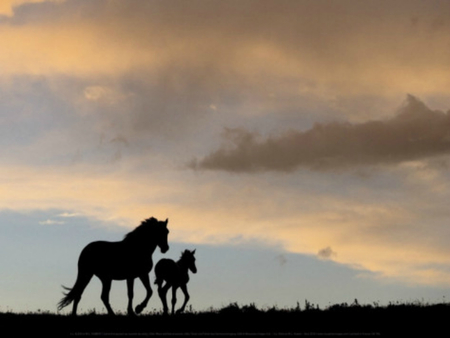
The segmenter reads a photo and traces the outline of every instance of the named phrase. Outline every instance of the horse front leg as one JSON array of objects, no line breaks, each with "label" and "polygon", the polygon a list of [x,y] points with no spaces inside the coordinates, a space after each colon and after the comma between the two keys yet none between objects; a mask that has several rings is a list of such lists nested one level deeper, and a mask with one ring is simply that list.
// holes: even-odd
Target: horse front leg
[{"label": "horse front leg", "polygon": [[176,312],[177,314],[180,313],[184,312],[185,308],[186,305],[190,298],[190,296],[187,290],[187,285],[185,284],[186,285],[181,285],[180,287],[184,294],[184,302],[181,308]]},{"label": "horse front leg", "polygon": [[142,303],[137,306],[135,310],[137,314],[140,314],[147,305],[149,300],[151,297],[153,292],[150,285],[149,275],[147,274],[139,277],[142,283],[146,290],[146,296]]},{"label": "horse front leg", "polygon": [[132,316],[135,315],[135,314],[133,310],[133,306],[134,288],[134,278],[131,278],[127,279],[127,285],[128,301],[128,305],[127,309],[128,315]]}]

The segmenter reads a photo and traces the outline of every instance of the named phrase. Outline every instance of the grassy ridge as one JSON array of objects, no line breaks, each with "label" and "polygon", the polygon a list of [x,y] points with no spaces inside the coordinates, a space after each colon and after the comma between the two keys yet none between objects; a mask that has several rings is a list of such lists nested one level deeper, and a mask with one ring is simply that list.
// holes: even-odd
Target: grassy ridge
[{"label": "grassy ridge", "polygon": [[124,335],[128,336],[185,335],[196,333],[210,333],[217,335],[281,334],[302,335],[342,333],[371,335],[402,334],[428,334],[444,332],[448,329],[446,323],[450,313],[450,304],[425,305],[415,304],[399,304],[384,306],[351,304],[334,305],[322,310],[306,303],[305,308],[283,309],[272,308],[261,310],[252,305],[239,307],[236,303],[218,310],[213,310],[202,312],[191,312],[174,316],[164,316],[160,314],[150,314],[133,317],[121,315],[113,317],[95,314],[86,314],[75,317],[45,313],[18,314],[10,313],[0,313],[0,323],[4,332],[11,330],[18,336],[25,334],[43,334],[47,336],[87,336]]}]

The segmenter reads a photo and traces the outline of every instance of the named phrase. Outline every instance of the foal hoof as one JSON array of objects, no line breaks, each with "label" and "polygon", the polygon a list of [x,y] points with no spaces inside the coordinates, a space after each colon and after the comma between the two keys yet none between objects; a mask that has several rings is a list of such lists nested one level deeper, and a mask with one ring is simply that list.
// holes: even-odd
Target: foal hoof
[{"label": "foal hoof", "polygon": [[137,305],[135,309],[135,311],[138,315],[139,314],[143,311],[144,307],[143,305]]}]

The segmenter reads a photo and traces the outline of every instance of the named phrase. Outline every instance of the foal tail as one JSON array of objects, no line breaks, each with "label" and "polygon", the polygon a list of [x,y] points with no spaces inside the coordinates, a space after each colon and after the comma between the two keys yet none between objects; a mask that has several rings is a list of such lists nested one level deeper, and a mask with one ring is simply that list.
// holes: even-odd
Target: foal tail
[{"label": "foal tail", "polygon": [[162,275],[161,271],[164,260],[165,259],[161,259],[156,265],[154,270],[156,279],[155,278],[154,284],[158,286],[158,288],[161,288],[162,284],[164,281],[163,277],[162,279]]},{"label": "foal tail", "polygon": [[156,275],[156,280],[155,278],[154,284],[158,286],[160,288],[164,280],[162,280],[164,279]]},{"label": "foal tail", "polygon": [[84,274],[79,271],[75,284],[73,288],[69,288],[62,286],[67,292],[63,293],[64,297],[60,301],[58,304],[58,311],[62,310],[63,308],[67,306],[74,301],[78,303],[85,288],[91,279],[93,275],[91,274]]}]

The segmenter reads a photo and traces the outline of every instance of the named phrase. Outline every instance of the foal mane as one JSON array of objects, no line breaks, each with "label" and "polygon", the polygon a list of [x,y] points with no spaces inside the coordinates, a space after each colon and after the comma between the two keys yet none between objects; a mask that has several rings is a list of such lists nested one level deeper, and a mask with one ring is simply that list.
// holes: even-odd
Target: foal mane
[{"label": "foal mane", "polygon": [[180,261],[184,260],[191,256],[194,256],[195,250],[194,251],[190,251],[186,249],[182,252],[180,257],[179,260]]},{"label": "foal mane", "polygon": [[131,231],[124,236],[124,241],[133,241],[138,240],[147,230],[148,232],[148,226],[152,224],[154,224],[158,222],[156,218],[152,217],[150,218],[145,220],[141,222],[141,224]]}]

